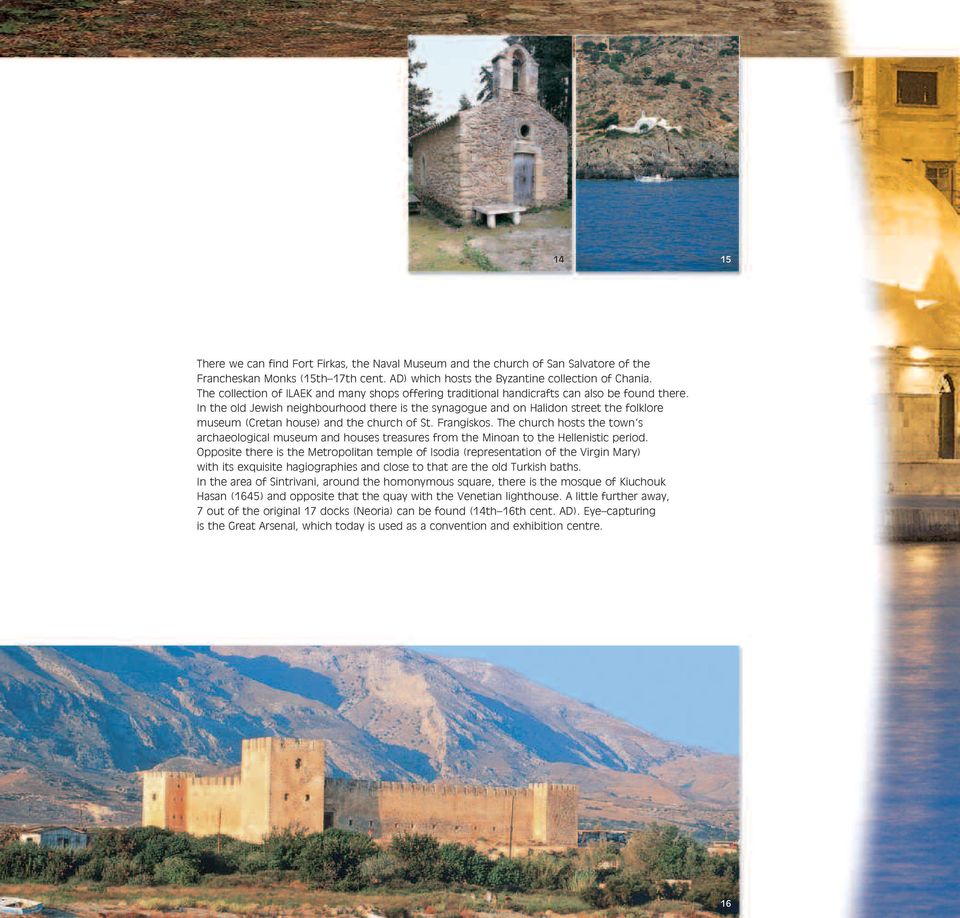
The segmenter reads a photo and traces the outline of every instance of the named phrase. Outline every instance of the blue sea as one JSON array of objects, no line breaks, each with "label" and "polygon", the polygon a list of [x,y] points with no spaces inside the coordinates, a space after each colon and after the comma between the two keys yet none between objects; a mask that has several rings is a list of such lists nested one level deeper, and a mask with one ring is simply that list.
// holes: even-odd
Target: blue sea
[{"label": "blue sea", "polygon": [[892,601],[888,630],[879,744],[876,761],[875,790],[868,830],[868,845],[860,887],[859,918],[904,918],[908,916],[955,916],[960,914],[960,543],[895,545],[889,547]]},{"label": "blue sea", "polygon": [[735,178],[714,179],[681,179],[659,184],[612,180],[578,180],[576,204],[577,238],[576,266],[578,271],[739,271],[739,180]]}]

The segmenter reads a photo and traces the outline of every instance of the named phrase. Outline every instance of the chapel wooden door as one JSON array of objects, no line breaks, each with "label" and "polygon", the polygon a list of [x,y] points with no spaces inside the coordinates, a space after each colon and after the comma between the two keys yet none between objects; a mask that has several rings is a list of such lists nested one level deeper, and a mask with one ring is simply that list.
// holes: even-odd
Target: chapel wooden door
[{"label": "chapel wooden door", "polygon": [[534,155],[527,153],[514,153],[514,199],[513,203],[521,205],[530,205],[534,199]]}]

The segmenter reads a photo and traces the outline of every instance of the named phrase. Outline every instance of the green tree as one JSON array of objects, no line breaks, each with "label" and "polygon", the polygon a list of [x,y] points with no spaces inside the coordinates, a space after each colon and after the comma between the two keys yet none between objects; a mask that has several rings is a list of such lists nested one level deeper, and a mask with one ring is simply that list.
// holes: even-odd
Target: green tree
[{"label": "green tree", "polygon": [[414,55],[416,48],[416,42],[412,39],[408,39],[408,136],[412,136],[435,123],[436,115],[430,112],[429,108],[433,93],[429,88],[419,86],[417,82],[417,75],[428,66],[426,62],[415,60]]},{"label": "green tree", "polygon": [[467,94],[463,93],[459,98],[458,109],[460,111],[464,111],[472,108],[472,103]]}]

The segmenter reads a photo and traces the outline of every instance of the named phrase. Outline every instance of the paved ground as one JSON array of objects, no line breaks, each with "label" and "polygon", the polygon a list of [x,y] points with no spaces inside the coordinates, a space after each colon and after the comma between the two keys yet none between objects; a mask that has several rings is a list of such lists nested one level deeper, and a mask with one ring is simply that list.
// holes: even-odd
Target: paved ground
[{"label": "paved ground", "polygon": [[841,46],[832,0],[469,0],[252,0],[8,0],[0,4],[0,56],[406,56],[407,34],[740,34],[746,56],[835,56]]},{"label": "paved ground", "polygon": [[457,228],[451,227],[426,212],[409,219],[410,249],[410,270],[415,271],[468,271],[563,272],[571,270],[572,254],[572,212],[568,206],[522,215],[520,226],[514,226],[507,217],[500,218],[495,229],[491,230],[482,225],[469,225]]}]

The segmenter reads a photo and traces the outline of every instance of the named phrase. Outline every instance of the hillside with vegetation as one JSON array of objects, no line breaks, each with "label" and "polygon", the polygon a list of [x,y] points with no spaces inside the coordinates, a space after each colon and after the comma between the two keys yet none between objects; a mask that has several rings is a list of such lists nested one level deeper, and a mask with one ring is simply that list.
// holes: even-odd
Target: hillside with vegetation
[{"label": "hillside with vegetation", "polygon": [[[660,174],[674,178],[736,176],[739,171],[739,43],[736,37],[699,36],[627,37],[594,36],[577,39],[577,175],[581,178],[627,179],[640,175]],[[637,129],[637,121],[644,116],[661,122]]]},{"label": "hillside with vegetation", "polygon": [[587,825],[637,825],[657,821],[683,826],[702,838],[736,837],[738,829],[738,758],[666,740],[506,669],[475,660],[441,658],[397,647],[32,647],[0,649],[0,821],[15,823],[57,822],[117,825],[140,820],[140,770],[159,768],[208,772],[238,765],[243,738],[276,735],[324,739],[329,775],[370,779],[521,786],[534,781],[571,782],[581,787],[581,820]]}]

